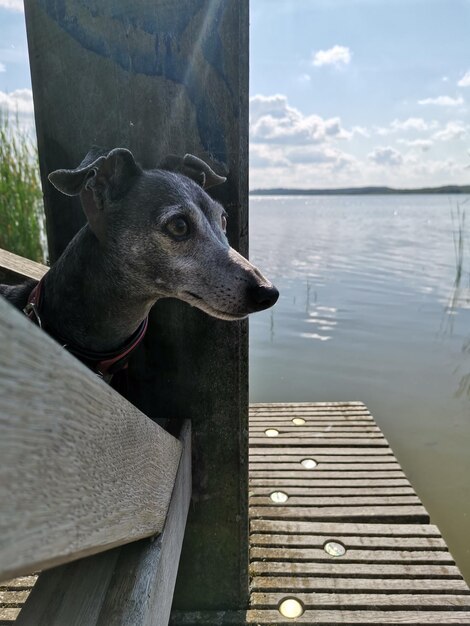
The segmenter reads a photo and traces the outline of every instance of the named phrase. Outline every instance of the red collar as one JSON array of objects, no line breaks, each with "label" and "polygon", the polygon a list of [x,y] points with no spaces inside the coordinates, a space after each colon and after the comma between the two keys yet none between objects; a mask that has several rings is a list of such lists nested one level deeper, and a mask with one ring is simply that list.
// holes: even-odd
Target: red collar
[{"label": "red collar", "polygon": [[[72,354],[105,380],[109,382],[114,374],[122,369],[127,368],[128,361],[132,353],[139,346],[143,339],[147,330],[148,324],[148,316],[141,323],[133,335],[128,339],[124,345],[113,351],[107,352],[96,352],[72,345],[56,334],[49,332],[49,334],[66,348]],[[29,296],[27,305],[23,310],[26,315],[36,324],[43,328],[40,312],[43,294],[43,277],[33,289]]]},{"label": "red collar", "polygon": [[42,328],[42,321],[39,314],[39,308],[41,300],[42,293],[42,289],[44,277],[43,277],[32,290],[28,298],[28,301],[23,311],[28,317],[40,327]]}]

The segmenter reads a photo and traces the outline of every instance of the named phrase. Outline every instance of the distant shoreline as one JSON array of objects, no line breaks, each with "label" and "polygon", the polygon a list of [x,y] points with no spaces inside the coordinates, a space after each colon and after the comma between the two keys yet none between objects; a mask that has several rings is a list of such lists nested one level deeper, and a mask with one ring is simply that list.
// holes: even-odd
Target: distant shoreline
[{"label": "distant shoreline", "polygon": [[264,196],[279,195],[289,196],[294,195],[308,196],[333,195],[396,195],[441,194],[470,194],[470,185],[449,185],[437,187],[409,189],[397,189],[389,187],[371,186],[367,187],[347,188],[325,189],[290,189],[286,188],[256,189],[249,191],[249,195],[260,195]]}]

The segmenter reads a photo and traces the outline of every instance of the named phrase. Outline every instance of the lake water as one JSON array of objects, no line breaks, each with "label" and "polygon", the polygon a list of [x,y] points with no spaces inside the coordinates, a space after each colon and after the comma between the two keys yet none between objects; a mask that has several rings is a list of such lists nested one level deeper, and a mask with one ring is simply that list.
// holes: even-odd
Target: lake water
[{"label": "lake water", "polygon": [[422,196],[250,197],[250,258],[276,285],[282,294],[274,309],[250,317],[250,400],[254,402],[323,401],[361,400],[369,407],[422,501],[443,534],[466,579],[470,582],[470,304],[469,274],[470,238],[464,240],[464,270],[458,292],[454,287],[457,266],[455,241],[459,230],[457,212],[470,211],[470,196]]}]

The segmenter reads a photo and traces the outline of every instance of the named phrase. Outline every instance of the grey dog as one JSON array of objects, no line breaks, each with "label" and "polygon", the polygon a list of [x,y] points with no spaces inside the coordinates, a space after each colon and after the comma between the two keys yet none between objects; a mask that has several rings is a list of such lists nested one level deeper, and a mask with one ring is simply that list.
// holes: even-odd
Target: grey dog
[{"label": "grey dog", "polygon": [[94,147],[77,168],[56,170],[49,175],[49,180],[61,192],[70,196],[79,195],[87,221],[40,283],[29,281],[17,286],[0,286],[0,292],[90,367],[105,377],[125,361],[144,335],[149,311],[159,298],[176,297],[222,320],[239,320],[251,313],[269,308],[278,300],[278,291],[250,262],[230,247],[226,235],[227,215],[223,207],[206,193],[205,189],[224,182],[225,178],[218,175],[203,161],[195,156],[169,157],[157,169],[143,170],[129,150],[119,147],[108,152]]}]

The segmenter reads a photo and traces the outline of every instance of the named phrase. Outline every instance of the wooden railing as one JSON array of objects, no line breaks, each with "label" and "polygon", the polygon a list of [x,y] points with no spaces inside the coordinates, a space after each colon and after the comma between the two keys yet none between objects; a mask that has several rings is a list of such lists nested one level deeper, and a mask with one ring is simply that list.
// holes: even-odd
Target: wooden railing
[{"label": "wooden railing", "polygon": [[[160,626],[167,625],[191,491],[190,426],[185,422],[178,439],[170,435],[104,383],[4,299],[0,298],[0,580],[44,570],[20,614],[17,624],[58,626],[128,624],[154,624]],[[0,276],[5,280],[39,276],[48,269],[0,250]]]}]

